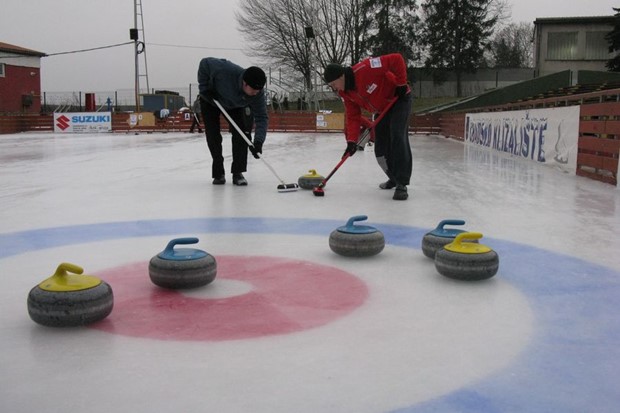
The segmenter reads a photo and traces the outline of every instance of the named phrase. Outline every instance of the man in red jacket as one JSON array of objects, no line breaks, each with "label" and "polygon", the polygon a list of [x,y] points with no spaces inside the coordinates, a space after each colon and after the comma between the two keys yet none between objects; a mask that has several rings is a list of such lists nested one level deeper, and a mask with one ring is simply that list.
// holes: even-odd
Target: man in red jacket
[{"label": "man in red jacket", "polygon": [[324,72],[324,80],[343,100],[345,107],[345,132],[347,143],[345,154],[353,155],[357,149],[357,143],[362,127],[368,125],[368,120],[362,116],[362,109],[376,115],[382,113],[389,105],[392,100],[397,100],[375,127],[375,155],[380,166],[389,179],[378,186],[382,189],[395,189],[393,200],[404,200],[408,198],[407,187],[410,183],[413,164],[413,159],[408,137],[408,124],[412,102],[411,90],[407,82],[407,73],[406,64],[401,54],[389,54],[383,56],[368,58],[351,67],[346,67],[332,63],[326,66]]}]

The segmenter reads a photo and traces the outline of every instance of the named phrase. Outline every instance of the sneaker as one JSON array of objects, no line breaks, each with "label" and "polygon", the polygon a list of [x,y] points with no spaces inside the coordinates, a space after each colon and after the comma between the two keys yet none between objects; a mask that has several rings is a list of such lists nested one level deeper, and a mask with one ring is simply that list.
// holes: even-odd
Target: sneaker
[{"label": "sneaker", "polygon": [[392,189],[396,187],[396,183],[390,179],[390,180],[387,181],[380,184],[379,187],[382,189]]},{"label": "sneaker", "polygon": [[226,183],[225,175],[224,177],[222,174],[222,176],[214,178],[212,183],[214,184],[212,185],[222,185]]},{"label": "sneaker", "polygon": [[241,173],[237,173],[239,174],[233,174],[233,183],[234,185],[243,186],[247,186],[248,184],[247,180],[244,177]]},{"label": "sneaker", "polygon": [[393,200],[405,200],[408,198],[407,187],[403,185],[397,185],[393,196]]}]

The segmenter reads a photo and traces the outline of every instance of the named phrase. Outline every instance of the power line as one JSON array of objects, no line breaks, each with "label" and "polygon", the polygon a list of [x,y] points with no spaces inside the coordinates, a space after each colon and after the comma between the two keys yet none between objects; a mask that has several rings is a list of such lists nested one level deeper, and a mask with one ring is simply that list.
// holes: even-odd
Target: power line
[{"label": "power line", "polygon": [[[85,49],[46,54],[41,57],[47,57],[63,55],[81,53],[105,49],[128,45],[135,43],[132,41],[116,44],[104,46]],[[208,50],[224,50],[237,51],[241,51],[244,49],[238,48],[234,48],[212,47],[204,46],[182,45],[171,44],[153,43],[146,43],[147,45],[152,46],[170,47],[179,48],[205,49]],[[10,58],[18,58],[23,56],[2,56],[3,59]]]},{"label": "power line", "polygon": [[97,50],[111,48],[135,43],[132,41],[128,42],[111,45],[92,48],[87,49],[83,49],[71,51],[63,52],[48,54],[45,57],[61,55],[79,53],[87,52]]},{"label": "power line", "polygon": [[230,50],[241,51],[244,49],[238,48],[233,48],[211,47],[203,46],[181,45],[167,44],[155,43],[147,43],[147,45],[158,46],[168,47],[183,48],[205,49],[220,50]]}]

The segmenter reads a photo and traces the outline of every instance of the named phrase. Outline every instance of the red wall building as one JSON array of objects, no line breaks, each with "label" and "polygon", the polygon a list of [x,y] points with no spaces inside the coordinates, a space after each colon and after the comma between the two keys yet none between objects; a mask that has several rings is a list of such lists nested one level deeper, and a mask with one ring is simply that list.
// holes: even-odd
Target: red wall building
[{"label": "red wall building", "polygon": [[0,42],[0,113],[39,113],[41,109],[41,90],[40,59],[46,55],[43,53],[9,44]]}]

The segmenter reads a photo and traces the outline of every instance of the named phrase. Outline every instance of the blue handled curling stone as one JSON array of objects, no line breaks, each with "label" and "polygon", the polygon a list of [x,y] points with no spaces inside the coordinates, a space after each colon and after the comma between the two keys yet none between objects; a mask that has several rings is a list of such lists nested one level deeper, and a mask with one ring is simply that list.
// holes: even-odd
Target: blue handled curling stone
[{"label": "blue handled curling stone", "polygon": [[364,215],[351,217],[348,221],[347,224],[338,228],[331,233],[329,239],[329,245],[332,251],[340,255],[352,257],[359,257],[372,256],[381,252],[385,246],[385,239],[383,233],[372,226],[360,225],[353,225],[357,221],[362,221],[368,218]]},{"label": "blue handled curling stone", "polygon": [[298,178],[298,184],[300,188],[312,190],[313,189],[321,184],[325,178],[321,175],[317,173],[315,169],[311,169],[308,174],[302,176]]},{"label": "blue handled curling stone", "polygon": [[216,278],[217,266],[215,258],[206,252],[198,249],[186,248],[173,248],[178,244],[194,244],[199,242],[197,237],[171,239],[165,249],[150,260],[149,267],[149,275],[152,282],[156,285],[164,288],[175,289],[187,289],[194,288],[206,285],[210,283]]},{"label": "blue handled curling stone", "polygon": [[53,327],[71,327],[87,325],[102,320],[111,313],[113,306],[113,293],[110,285],[91,275],[82,275],[83,269],[76,265],[69,263],[61,263],[53,275],[32,288],[28,296],[27,305],[30,318],[38,324]]},{"label": "blue handled curling stone", "polygon": [[435,253],[435,266],[438,272],[447,277],[459,280],[471,281],[488,279],[492,277],[497,273],[499,266],[499,258],[497,253],[488,246],[478,243],[470,242],[482,238],[482,233],[465,232],[457,235],[452,243],[447,244]]},{"label": "blue handled curling stone", "polygon": [[[434,259],[437,250],[441,249],[444,246],[452,242],[458,234],[466,232],[464,230],[452,228],[445,228],[446,225],[465,225],[465,220],[449,219],[440,221],[435,229],[425,234],[422,241],[422,250],[425,256]],[[468,240],[471,242],[479,242],[476,240]]]}]

